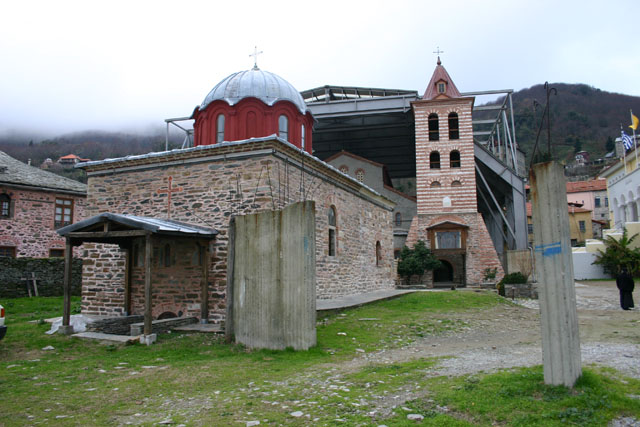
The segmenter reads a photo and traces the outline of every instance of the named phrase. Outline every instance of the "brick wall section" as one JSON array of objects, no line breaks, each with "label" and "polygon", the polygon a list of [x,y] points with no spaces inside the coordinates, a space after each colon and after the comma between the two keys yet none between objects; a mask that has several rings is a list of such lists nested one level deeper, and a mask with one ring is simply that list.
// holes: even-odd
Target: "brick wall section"
[{"label": "brick wall section", "polygon": [[[412,103],[415,117],[416,159],[416,183],[418,202],[417,214],[430,214],[448,212],[477,212],[474,148],[471,111],[474,98],[456,98],[454,99],[423,100]],[[437,113],[439,120],[439,141],[429,141],[428,122],[428,116],[433,113]],[[448,114],[452,112],[458,113],[460,139],[449,140]],[[454,149],[460,152],[461,168],[450,168],[450,154]],[[440,169],[430,168],[430,155],[434,150],[440,153]],[[449,197],[451,201],[451,207],[442,206],[444,197]],[[453,181],[459,181],[462,185],[452,187]],[[438,188],[431,185],[436,181],[441,184]]]},{"label": "brick wall section", "polygon": [[[81,196],[50,192],[18,189],[4,186],[0,186],[0,193],[10,194],[12,206],[12,217],[5,219],[0,219],[0,246],[8,246],[15,247],[16,257],[23,257],[44,258],[49,257],[49,249],[65,249],[65,239],[58,235],[54,227],[54,211],[56,198],[73,199],[73,223],[77,222],[84,218],[85,202],[85,197]],[[79,251],[75,255],[80,255]]]},{"label": "brick wall section", "polygon": [[[470,286],[478,286],[483,280],[485,268],[498,268],[497,281],[505,274],[481,214],[477,213],[458,213],[454,215],[419,215],[415,217],[409,235],[411,242],[407,241],[407,246],[411,247],[419,240],[423,240],[430,249],[431,243],[427,230],[428,226],[445,221],[452,221],[469,226],[466,244],[466,284]],[[445,255],[439,257],[437,251],[435,253],[438,258],[448,260],[454,266],[454,280],[461,276],[455,267],[460,265]]]},{"label": "brick wall section", "polygon": [[[223,321],[225,309],[228,227],[230,216],[281,208],[290,203],[302,200],[300,168],[293,164],[301,160],[299,152],[276,140],[262,140],[244,144],[201,147],[151,158],[134,158],[117,165],[128,169],[118,169],[112,164],[89,167],[87,217],[104,212],[163,217],[167,215],[167,195],[157,191],[167,188],[169,175],[173,177],[173,187],[182,187],[182,191],[172,194],[171,219],[214,228],[220,232],[212,246],[210,276],[209,318],[214,321]],[[305,157],[304,191],[305,197],[316,201],[317,297],[330,298],[394,287],[391,204],[348,178],[326,167],[324,163]],[[123,315],[123,285],[124,258],[119,258],[115,267],[107,268],[110,258],[119,256],[112,252],[88,251],[89,259],[84,272],[83,313],[92,314]],[[337,256],[328,256],[328,227],[327,210],[334,205],[337,212]],[[171,283],[171,275],[164,272],[166,277],[154,276],[154,286],[166,293],[174,291],[177,283]],[[234,154],[271,148],[273,152],[240,159],[210,158],[215,155]],[[188,307],[186,313],[197,312],[195,300],[185,297],[181,304]],[[380,241],[382,248],[381,262],[376,266],[376,241]],[[164,311],[171,311],[164,297],[154,297],[154,306],[160,300]],[[180,163],[183,159],[195,159],[195,163]],[[183,293],[192,294],[190,288]]]}]

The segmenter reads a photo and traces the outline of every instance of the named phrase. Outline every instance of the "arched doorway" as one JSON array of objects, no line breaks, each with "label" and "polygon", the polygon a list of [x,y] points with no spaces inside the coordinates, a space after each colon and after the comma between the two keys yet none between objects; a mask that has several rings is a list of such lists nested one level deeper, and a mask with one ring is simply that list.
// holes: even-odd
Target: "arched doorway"
[{"label": "arched doorway", "polygon": [[449,283],[453,282],[453,268],[452,264],[448,261],[444,260],[440,260],[442,265],[439,269],[434,270],[433,275],[434,279],[434,283]]}]

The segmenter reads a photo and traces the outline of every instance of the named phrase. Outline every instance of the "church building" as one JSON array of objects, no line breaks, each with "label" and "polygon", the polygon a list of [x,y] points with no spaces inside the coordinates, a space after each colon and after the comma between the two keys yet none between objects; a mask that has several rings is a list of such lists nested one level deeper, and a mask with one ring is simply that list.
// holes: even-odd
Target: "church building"
[{"label": "church building", "polygon": [[[167,238],[157,238],[151,255],[152,317],[195,316],[202,321],[221,322],[225,319],[229,229],[231,216],[283,209],[296,201],[315,201],[316,298],[325,299],[394,288],[392,201],[364,184],[312,156],[312,131],[314,120],[299,92],[282,78],[257,67],[233,74],[215,86],[193,113],[194,125],[194,147],[83,163],[88,177],[87,218],[107,213],[144,218],[138,223],[147,224],[154,218],[213,229],[218,233],[210,243]],[[82,313],[90,315],[117,316],[143,313],[145,277],[144,238],[138,238],[126,251],[114,245],[100,248],[86,242],[82,298]],[[202,262],[209,263],[203,293],[200,274]],[[202,313],[203,301],[207,301],[206,313]]]}]

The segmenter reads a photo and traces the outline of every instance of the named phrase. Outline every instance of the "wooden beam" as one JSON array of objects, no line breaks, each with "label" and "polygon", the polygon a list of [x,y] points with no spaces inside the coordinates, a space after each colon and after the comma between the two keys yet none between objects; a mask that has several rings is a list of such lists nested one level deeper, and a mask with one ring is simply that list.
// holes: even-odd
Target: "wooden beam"
[{"label": "wooden beam", "polygon": [[[201,295],[201,323],[208,323],[208,318],[209,306],[208,302],[209,296],[208,278],[210,259],[210,250],[209,252],[210,242],[206,240],[204,247],[204,251],[202,263]],[[198,245],[202,245],[201,241]]]},{"label": "wooden beam", "polygon": [[144,335],[150,335],[152,332],[152,297],[151,278],[152,248],[153,240],[151,234],[147,234],[145,241],[145,301],[144,324]]},{"label": "wooden beam", "polygon": [[63,317],[62,326],[69,326],[70,324],[71,285],[71,276],[73,253],[73,249],[72,240],[67,236],[66,241],[65,254],[63,291],[64,295],[63,300]]},{"label": "wooden beam", "polygon": [[106,238],[129,237],[142,237],[146,236],[150,232],[142,230],[127,230],[123,231],[111,231],[103,232],[105,231],[93,232],[74,232],[68,233],[68,236],[77,239],[102,239]]}]

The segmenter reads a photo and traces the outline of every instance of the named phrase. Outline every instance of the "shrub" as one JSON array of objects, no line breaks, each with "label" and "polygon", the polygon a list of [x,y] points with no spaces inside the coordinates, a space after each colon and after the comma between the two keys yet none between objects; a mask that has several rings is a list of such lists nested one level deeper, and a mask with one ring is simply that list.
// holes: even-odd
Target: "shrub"
[{"label": "shrub", "polygon": [[506,274],[502,280],[503,284],[515,284],[526,283],[527,281],[527,277],[526,277],[520,272],[515,272],[507,274]]},{"label": "shrub", "polygon": [[412,250],[405,245],[401,251],[397,270],[399,275],[407,278],[413,275],[423,275],[425,271],[437,269],[441,266],[441,262],[432,254],[423,241],[418,241]]},{"label": "shrub", "polygon": [[638,234],[629,237],[626,228],[624,228],[622,237],[618,240],[610,236],[604,241],[605,247],[605,251],[599,250],[595,260],[592,264],[602,265],[604,271],[609,273],[615,276],[620,273],[621,267],[626,267],[630,274],[636,277],[640,274],[640,248],[630,248],[632,242],[637,238]]}]

